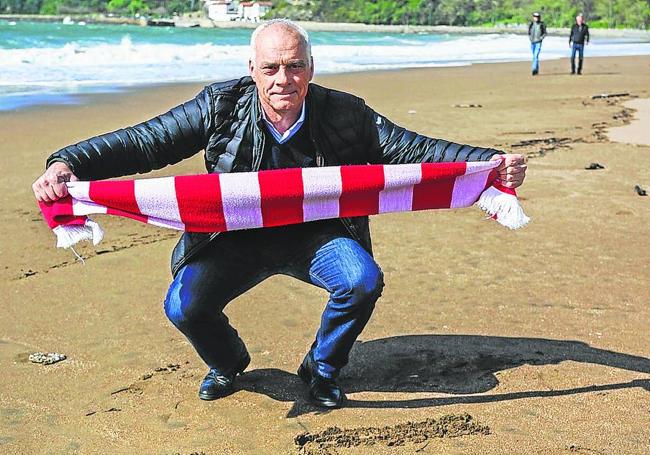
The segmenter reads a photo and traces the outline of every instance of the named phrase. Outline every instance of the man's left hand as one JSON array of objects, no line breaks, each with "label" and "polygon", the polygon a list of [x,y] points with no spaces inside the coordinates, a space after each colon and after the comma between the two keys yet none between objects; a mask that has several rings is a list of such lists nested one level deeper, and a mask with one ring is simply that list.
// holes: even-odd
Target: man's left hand
[{"label": "man's left hand", "polygon": [[526,162],[526,156],[519,154],[500,154],[492,157],[491,160],[502,160],[501,164],[497,167],[498,175],[502,185],[508,188],[517,188],[523,183],[527,167]]}]

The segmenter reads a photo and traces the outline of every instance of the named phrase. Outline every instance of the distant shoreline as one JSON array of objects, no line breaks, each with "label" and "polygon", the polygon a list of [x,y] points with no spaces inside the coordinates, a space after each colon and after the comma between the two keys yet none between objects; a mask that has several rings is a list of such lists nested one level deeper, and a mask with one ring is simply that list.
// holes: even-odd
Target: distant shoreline
[{"label": "distant shoreline", "polygon": [[[104,86],[98,86],[98,89],[68,93],[37,93],[29,95],[0,95],[0,99],[3,103],[0,107],[0,119],[13,113],[27,110],[34,111],[45,109],[50,109],[54,106],[64,106],[87,105],[108,97],[128,97],[141,91],[152,92],[168,90],[172,92],[179,90],[184,92],[188,87],[197,92],[205,86],[224,79],[204,79],[206,80],[182,81],[167,81],[163,82]],[[417,67],[365,70],[361,71],[345,71],[333,73],[317,73],[313,82],[319,84],[339,78],[361,78],[373,75],[397,75],[407,72],[413,74],[424,71],[448,71],[459,68],[473,66],[501,67],[505,65],[518,65],[524,61],[495,61],[493,62],[481,62],[462,65],[429,67],[425,66]],[[589,58],[592,63],[624,61],[629,58],[638,56],[603,56]],[[546,63],[555,62],[562,59],[547,59]]]},{"label": "distant shoreline", "polygon": [[[309,31],[394,33],[474,34],[528,34],[526,25],[492,27],[439,25],[435,26],[415,25],[381,25],[357,23],[341,23],[302,21],[295,21]],[[121,24],[146,26],[146,18],[111,17],[99,14],[73,15],[32,15],[0,14],[0,21],[62,22],[66,17],[78,22],[117,25]],[[238,21],[224,22],[216,22],[193,13],[173,18],[176,27],[229,28],[253,29],[260,23]],[[593,29],[600,37],[611,38],[629,38],[650,41],[650,31],[634,29],[606,29],[599,28]],[[569,34],[569,28],[552,28],[548,27],[549,35],[563,36]]]},{"label": "distant shoreline", "polygon": [[118,17],[111,17],[103,15],[94,15],[90,14],[78,15],[60,15],[18,14],[0,14],[0,21],[20,21],[43,22],[63,22],[65,18],[70,18],[76,21],[83,21],[87,23],[109,24],[120,25],[124,24],[129,25],[146,25],[146,21],[134,18]]}]

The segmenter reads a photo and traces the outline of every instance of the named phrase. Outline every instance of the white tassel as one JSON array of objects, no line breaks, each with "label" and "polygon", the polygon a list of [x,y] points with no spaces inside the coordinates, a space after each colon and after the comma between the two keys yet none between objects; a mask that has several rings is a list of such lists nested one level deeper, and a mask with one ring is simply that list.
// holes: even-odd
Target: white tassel
[{"label": "white tassel", "polygon": [[480,208],[493,217],[502,225],[511,229],[518,229],[529,223],[530,219],[524,212],[516,196],[503,192],[492,186],[482,193],[477,203]]},{"label": "white tassel", "polygon": [[100,225],[89,218],[86,220],[84,225],[61,225],[54,228],[53,231],[56,235],[57,239],[57,247],[62,248],[70,248],[79,242],[84,240],[91,241],[95,246],[99,244],[103,238],[104,233]]}]

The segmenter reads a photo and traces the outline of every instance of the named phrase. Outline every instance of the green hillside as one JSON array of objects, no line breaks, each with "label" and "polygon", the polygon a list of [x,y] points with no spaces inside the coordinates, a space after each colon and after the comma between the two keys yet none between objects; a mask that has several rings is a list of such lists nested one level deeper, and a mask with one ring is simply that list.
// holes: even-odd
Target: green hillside
[{"label": "green hillside", "polygon": [[532,12],[540,11],[546,24],[553,27],[566,27],[572,24],[577,13],[582,11],[591,27],[626,28],[648,29],[650,25],[650,0],[535,0],[531,1],[513,0],[405,0],[399,1],[333,0],[297,1],[280,0],[275,3],[271,14],[277,17],[285,17],[307,20],[335,22],[359,22],[373,24],[446,25],[464,26],[469,25],[522,24],[529,22]]},{"label": "green hillside", "polygon": [[[486,25],[527,23],[533,11],[540,11],[547,25],[555,27],[566,27],[571,25],[577,12],[583,12],[590,26],[595,27],[648,29],[650,25],[650,0],[535,0],[531,1],[515,0],[402,0],[398,1],[336,0],[275,0],[270,16],[315,21],[368,23],[373,24],[444,25]],[[197,10],[203,6],[201,0],[0,0],[0,13],[33,14],[113,13],[125,15],[143,14],[166,15]]]}]

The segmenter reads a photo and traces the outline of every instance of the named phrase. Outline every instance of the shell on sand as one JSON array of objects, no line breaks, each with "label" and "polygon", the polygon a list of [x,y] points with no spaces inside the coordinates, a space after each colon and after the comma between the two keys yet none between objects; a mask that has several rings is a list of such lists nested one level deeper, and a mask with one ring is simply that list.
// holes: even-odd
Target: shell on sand
[{"label": "shell on sand", "polygon": [[53,364],[64,360],[68,357],[64,354],[52,352],[47,353],[39,352],[34,353],[30,354],[28,358],[31,362],[36,363],[40,363],[46,365]]}]

